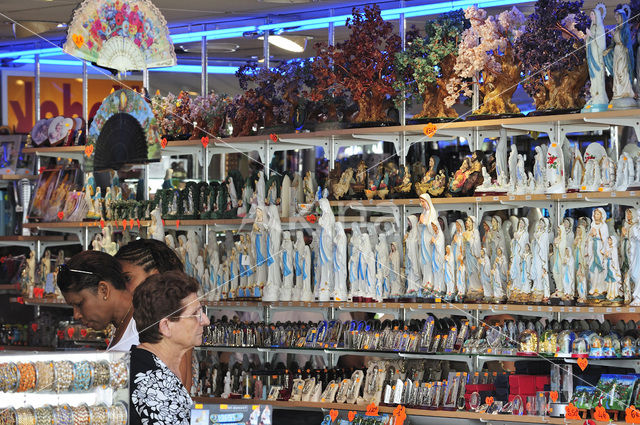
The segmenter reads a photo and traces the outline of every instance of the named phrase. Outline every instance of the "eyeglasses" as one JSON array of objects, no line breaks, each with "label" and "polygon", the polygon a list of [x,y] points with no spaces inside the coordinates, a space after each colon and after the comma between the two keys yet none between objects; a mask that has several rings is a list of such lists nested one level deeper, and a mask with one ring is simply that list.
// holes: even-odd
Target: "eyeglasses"
[{"label": "eyeglasses", "polygon": [[76,269],[73,269],[69,268],[67,264],[63,264],[58,266],[57,265],[57,269],[58,273],[63,272],[71,272],[84,274],[91,275],[96,275],[95,273],[88,271]]},{"label": "eyeglasses", "polygon": [[196,314],[190,315],[184,315],[176,316],[174,317],[181,318],[196,318],[196,320],[200,323],[198,324],[203,324],[205,320],[206,317],[204,313],[204,309],[202,305],[201,305],[199,309],[197,310]]}]

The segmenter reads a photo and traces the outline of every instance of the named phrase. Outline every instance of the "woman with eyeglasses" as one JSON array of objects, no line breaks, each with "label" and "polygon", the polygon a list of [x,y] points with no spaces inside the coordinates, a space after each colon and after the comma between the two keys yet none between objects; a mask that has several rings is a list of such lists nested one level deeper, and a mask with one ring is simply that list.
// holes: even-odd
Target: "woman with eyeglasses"
[{"label": "woman with eyeglasses", "polygon": [[130,425],[155,424],[179,424],[190,425],[190,410],[193,404],[188,391],[182,383],[185,378],[180,370],[181,358],[190,350],[202,343],[203,327],[210,324],[197,295],[199,286],[196,280],[179,271],[171,271],[152,275],[136,288],[133,298],[134,318],[140,330],[140,345],[131,349],[130,394]]},{"label": "woman with eyeglasses", "polygon": [[83,251],[73,256],[68,263],[58,267],[57,284],[67,303],[73,307],[73,315],[75,320],[80,320],[84,325],[97,330],[102,330],[111,324],[115,327],[115,332],[109,342],[108,350],[121,351],[128,351],[131,346],[139,343],[136,324],[132,317],[133,313],[132,294],[127,290],[120,263],[110,255],[97,251]]}]

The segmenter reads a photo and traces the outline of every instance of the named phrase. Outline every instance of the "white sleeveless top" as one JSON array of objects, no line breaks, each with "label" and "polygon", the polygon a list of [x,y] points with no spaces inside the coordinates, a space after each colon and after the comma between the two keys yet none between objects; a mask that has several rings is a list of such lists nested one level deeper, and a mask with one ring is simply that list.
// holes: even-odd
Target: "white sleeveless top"
[{"label": "white sleeveless top", "polygon": [[137,330],[135,321],[132,316],[120,340],[114,345],[108,347],[108,351],[129,352],[132,346],[139,345],[139,335]]}]

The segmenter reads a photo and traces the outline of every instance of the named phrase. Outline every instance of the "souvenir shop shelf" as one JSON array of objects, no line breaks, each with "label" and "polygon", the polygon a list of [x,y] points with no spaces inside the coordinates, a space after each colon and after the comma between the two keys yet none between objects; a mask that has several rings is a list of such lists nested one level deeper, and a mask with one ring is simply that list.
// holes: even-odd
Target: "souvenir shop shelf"
[{"label": "souvenir shop shelf", "polygon": [[[546,417],[527,415],[496,415],[466,411],[444,410],[430,410],[407,408],[406,412],[407,416],[440,418],[463,419],[477,421],[481,423],[524,423],[539,424],[543,423],[557,425],[583,425],[584,420],[569,420],[562,418]],[[294,401],[284,401],[249,399],[235,399],[215,397],[194,397],[194,403],[213,404],[248,405],[265,404],[271,405],[275,409],[283,409],[296,410],[315,409],[365,412],[368,405],[339,403],[325,403]],[[392,413],[397,406],[378,406],[378,412],[383,413]],[[610,422],[615,425],[623,424],[625,422]]]},{"label": "souvenir shop shelf", "polygon": [[19,297],[10,299],[10,301],[23,304],[28,305],[43,307],[70,308],[72,308],[71,306],[63,301],[59,300],[43,298],[27,298]]}]

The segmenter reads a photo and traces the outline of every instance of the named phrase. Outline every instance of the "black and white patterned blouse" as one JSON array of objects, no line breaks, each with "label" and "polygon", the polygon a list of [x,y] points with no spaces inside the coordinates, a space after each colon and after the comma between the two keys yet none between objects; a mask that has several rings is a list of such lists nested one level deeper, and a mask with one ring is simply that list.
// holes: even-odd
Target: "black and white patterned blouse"
[{"label": "black and white patterned blouse", "polygon": [[130,381],[130,425],[190,425],[190,414],[193,403],[189,393],[175,374],[154,354],[146,350],[132,347],[131,352]]}]

